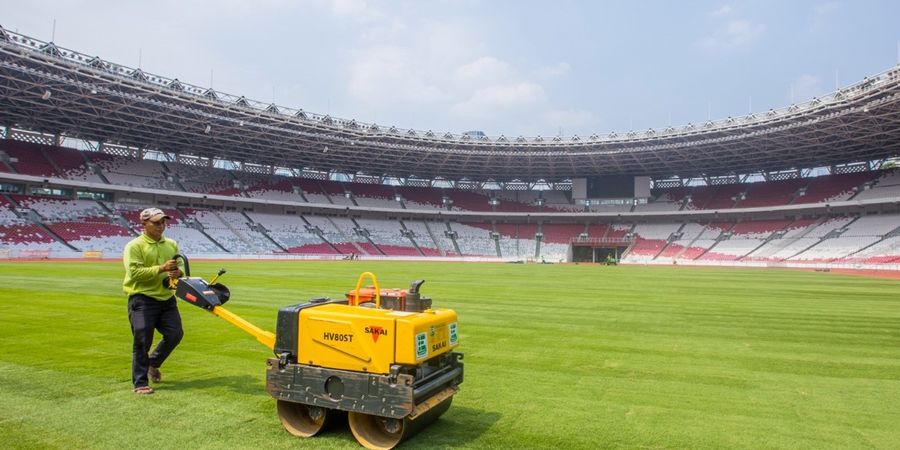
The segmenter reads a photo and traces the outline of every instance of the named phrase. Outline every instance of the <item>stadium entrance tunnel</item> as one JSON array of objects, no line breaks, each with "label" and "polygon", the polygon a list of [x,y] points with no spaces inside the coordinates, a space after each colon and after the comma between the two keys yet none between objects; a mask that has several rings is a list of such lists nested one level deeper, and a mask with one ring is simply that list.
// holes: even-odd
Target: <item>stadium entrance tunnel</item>
[{"label": "stadium entrance tunnel", "polygon": [[627,246],[586,244],[581,245],[577,244],[573,244],[571,262],[606,263],[612,261],[618,262],[627,248]]}]

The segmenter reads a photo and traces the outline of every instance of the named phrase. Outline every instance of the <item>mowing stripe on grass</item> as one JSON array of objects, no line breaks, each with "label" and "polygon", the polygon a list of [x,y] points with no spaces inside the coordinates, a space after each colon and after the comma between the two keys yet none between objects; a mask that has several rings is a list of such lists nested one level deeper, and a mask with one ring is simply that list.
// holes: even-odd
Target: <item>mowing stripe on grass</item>
[{"label": "mowing stripe on grass", "polygon": [[[900,282],[811,272],[765,269],[694,268],[375,262],[192,262],[193,276],[210,276],[222,265],[230,271],[221,281],[233,291],[229,309],[272,332],[279,307],[323,296],[340,297],[353,286],[360,271],[373,271],[383,287],[407,287],[413,279],[426,279],[422,294],[434,298],[435,308],[454,308],[459,315],[461,351],[465,353],[466,379],[447,414],[404,446],[408,448],[842,448],[900,448]],[[201,310],[181,305],[187,336],[163,369],[165,379],[154,396],[139,398],[130,393],[130,336],[121,289],[122,265],[102,262],[0,263],[0,440],[5,446],[27,448],[115,448],[152,446],[162,448],[359,448],[346,428],[309,440],[296,439],[280,429],[273,402],[265,392],[264,362],[270,353],[249,336]]]}]

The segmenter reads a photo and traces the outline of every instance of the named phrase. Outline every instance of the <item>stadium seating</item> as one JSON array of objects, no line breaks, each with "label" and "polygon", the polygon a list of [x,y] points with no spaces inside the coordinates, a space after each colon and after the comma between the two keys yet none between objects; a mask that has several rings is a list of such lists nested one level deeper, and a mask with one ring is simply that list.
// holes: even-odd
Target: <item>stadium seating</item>
[{"label": "stadium seating", "polygon": [[397,192],[402,198],[404,203],[408,209],[447,209],[443,207],[443,194],[436,189],[432,189],[413,187],[397,187]]},{"label": "stadium seating", "polygon": [[877,172],[863,172],[838,175],[829,175],[811,178],[804,192],[794,200],[794,204],[804,204],[846,200],[852,197],[863,184],[872,181],[881,174]]},{"label": "stadium seating", "polygon": [[228,171],[216,168],[191,166],[183,164],[171,163],[163,163],[164,167],[172,173],[174,177],[186,191],[192,192],[234,196],[239,194],[239,190],[234,187],[235,177]]},{"label": "stadium seating", "polygon": [[747,186],[746,194],[745,198],[737,202],[737,208],[761,207],[785,205],[790,204],[796,194],[808,181],[801,179],[790,179],[788,180],[776,181],[752,183]]},{"label": "stadium seating", "polygon": [[48,147],[43,145],[20,141],[5,139],[0,140],[0,150],[4,151],[10,158],[12,167],[19,173],[28,175],[41,176],[61,177],[61,175],[56,169],[51,161],[45,156],[44,149]]},{"label": "stadium seating", "polygon": [[253,222],[262,226],[267,232],[268,236],[272,238],[281,248],[288,252],[292,252],[292,249],[300,248],[312,244],[322,244],[321,238],[306,229],[306,224],[301,217],[293,215],[287,215],[264,213],[248,212],[247,215]]},{"label": "stadium seating", "polygon": [[545,191],[541,193],[545,201],[545,205],[548,209],[567,212],[580,211],[584,208],[576,206],[571,199],[568,193],[560,191]]},{"label": "stadium seating", "polygon": [[504,203],[508,203],[522,205],[526,207],[518,211],[523,212],[527,210],[537,210],[541,209],[537,205],[538,199],[542,198],[542,194],[548,191],[514,191],[500,190],[495,192],[495,197],[501,201],[501,205]]},{"label": "stadium seating", "polygon": [[44,148],[44,153],[53,166],[58,169],[58,174],[62,177],[68,179],[99,183],[103,183],[102,179],[91,171],[87,165],[87,160],[81,151],[64,147],[48,146]]},{"label": "stadium seating", "polygon": [[240,213],[230,212],[220,212],[204,210],[191,210],[187,217],[198,222],[202,225],[204,232],[225,248],[228,252],[253,254],[258,253],[272,253],[280,250],[276,244],[257,231],[250,228],[246,217]]},{"label": "stadium seating", "polygon": [[738,184],[728,184],[730,185],[708,186],[701,186],[693,188],[691,192],[691,200],[688,205],[688,209],[704,209],[715,210],[732,208],[737,203],[737,197],[748,187]]},{"label": "stadium seating", "polygon": [[675,201],[669,193],[664,193],[654,200],[647,202],[649,203],[637,204],[634,208],[634,212],[672,211],[676,211],[680,210],[682,205],[681,201]]},{"label": "stadium seating", "polygon": [[20,220],[17,214],[13,210],[14,206],[4,196],[0,195],[0,224],[6,224],[15,223]]},{"label": "stadium seating", "polygon": [[542,245],[549,243],[567,244],[573,239],[577,238],[586,229],[584,224],[569,224],[543,223],[541,229],[543,234]]},{"label": "stadium seating", "polygon": [[457,243],[461,251],[464,256],[497,256],[497,251],[495,241],[490,237],[491,229],[491,225],[486,223],[469,222],[465,223],[451,223],[451,229],[457,233]]},{"label": "stadium seating", "polygon": [[668,222],[664,223],[637,223],[634,228],[635,242],[626,256],[626,261],[641,262],[650,261],[656,258],[667,245],[669,238],[681,228],[681,224],[677,223]]},{"label": "stadium seating", "polygon": [[104,215],[104,212],[97,202],[85,200],[66,200],[40,197],[36,197],[17,195],[10,196],[23,208],[32,210],[39,214],[42,218],[51,221],[77,219],[87,217],[100,216]]},{"label": "stadium seating", "polygon": [[335,248],[330,245],[326,243],[318,243],[316,244],[307,244],[297,247],[293,247],[288,249],[289,253],[302,254],[340,254]]},{"label": "stadium seating", "polygon": [[875,180],[870,188],[862,191],[853,199],[858,200],[881,199],[896,198],[900,198],[900,170],[895,169],[886,171],[876,180]]},{"label": "stadium seating", "polygon": [[421,221],[407,220],[402,223],[405,225],[406,229],[412,231],[415,235],[415,241],[419,249],[424,253],[428,253],[440,255],[439,245],[432,237],[434,233],[429,225]]},{"label": "stadium seating", "polygon": [[607,224],[590,224],[587,228],[587,233],[590,238],[605,238],[610,228]]},{"label": "stadium seating", "polygon": [[[897,262],[899,215],[878,215],[768,220],[748,218],[708,223],[663,221],[655,223],[624,217],[615,223],[533,223],[443,222],[403,221],[374,218],[359,219],[271,213],[216,211],[199,208],[164,208],[172,216],[167,233],[192,253],[349,253],[378,256],[502,256],[509,259],[540,257],[564,258],[570,242],[586,232],[590,238],[635,239],[624,260],[637,262],[681,260],[846,262],[873,264]],[[7,167],[20,173],[98,182],[106,182],[89,165],[95,165],[110,184],[245,197],[268,200],[361,206],[367,208],[446,210],[496,212],[583,211],[565,191],[477,191],[320,180],[218,169],[205,162],[186,159],[182,163],[141,160],[92,151],[86,151],[1,139],[0,150],[13,159]],[[648,203],[589,206],[591,211],[617,213],[766,207],[846,200],[891,200],[900,197],[900,171],[886,170],[753,183],[654,189]],[[63,251],[82,250],[119,251],[123,243],[142,230],[137,215],[146,205],[8,194],[0,197],[0,226],[6,227],[0,242],[5,249],[39,245]]]},{"label": "stadium seating", "polygon": [[633,225],[629,223],[624,224],[616,223],[611,225],[606,233],[605,238],[610,239],[624,239],[630,231]]},{"label": "stadium seating", "polygon": [[107,217],[90,217],[78,222],[62,221],[46,225],[48,229],[74,247],[79,250],[86,251],[99,251],[116,253],[121,252],[127,242],[134,238],[135,234],[130,230],[116,224],[111,223]]},{"label": "stadium seating", "polygon": [[396,209],[401,207],[397,201],[395,193],[392,187],[383,185],[356,183],[346,183],[345,186],[353,195],[357,205],[363,207],[388,208]]},{"label": "stadium seating", "polygon": [[118,158],[113,160],[102,160],[97,163],[103,170],[103,174],[110,183],[115,185],[147,188],[177,191],[181,190],[174,180],[169,180],[161,163],[157,161]]}]

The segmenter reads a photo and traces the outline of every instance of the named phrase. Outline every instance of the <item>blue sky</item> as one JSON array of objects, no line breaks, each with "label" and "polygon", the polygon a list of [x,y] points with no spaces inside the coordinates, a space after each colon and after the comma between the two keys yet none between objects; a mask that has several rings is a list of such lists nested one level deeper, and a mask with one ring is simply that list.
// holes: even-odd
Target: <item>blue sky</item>
[{"label": "blue sky", "polygon": [[249,98],[379,125],[457,133],[480,129],[493,136],[581,135],[674,126],[782,107],[820,95],[897,65],[900,39],[900,1],[807,1],[573,2],[449,0],[393,1],[338,0],[84,1],[0,0],[0,26],[49,41],[56,21],[55,40],[58,45],[159,74]]}]

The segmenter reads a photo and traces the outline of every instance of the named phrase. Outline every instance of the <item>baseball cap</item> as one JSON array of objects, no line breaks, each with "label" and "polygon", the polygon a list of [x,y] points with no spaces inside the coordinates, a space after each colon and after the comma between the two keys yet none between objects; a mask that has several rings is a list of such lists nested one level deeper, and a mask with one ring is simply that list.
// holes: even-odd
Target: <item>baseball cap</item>
[{"label": "baseball cap", "polygon": [[166,215],[165,212],[158,208],[148,208],[143,210],[140,214],[140,221],[146,221],[148,220],[153,221],[157,221],[164,218],[167,219],[171,219],[171,216]]}]

